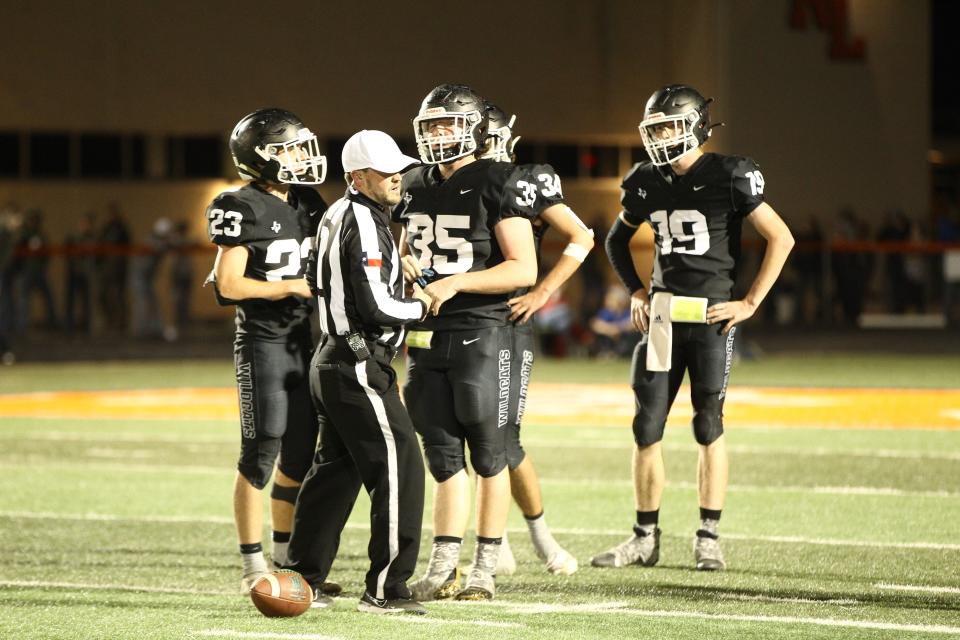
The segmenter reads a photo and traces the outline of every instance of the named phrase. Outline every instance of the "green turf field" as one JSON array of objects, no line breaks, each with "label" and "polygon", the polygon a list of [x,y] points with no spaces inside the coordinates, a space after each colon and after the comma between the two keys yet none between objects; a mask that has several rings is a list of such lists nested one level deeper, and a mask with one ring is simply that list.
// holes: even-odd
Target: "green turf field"
[{"label": "green turf field", "polygon": [[[518,510],[510,512],[510,539],[520,565],[516,575],[498,581],[497,600],[489,604],[432,604],[426,618],[383,618],[354,612],[366,564],[366,498],[360,497],[333,573],[348,591],[333,610],[281,621],[263,618],[238,591],[239,571],[231,515],[231,490],[238,435],[233,421],[39,419],[0,417],[0,535],[4,561],[0,566],[0,638],[272,638],[300,640],[315,638],[550,638],[710,638],[930,638],[960,635],[960,430],[727,428],[731,455],[731,488],[720,531],[730,570],[716,575],[692,571],[692,536],[697,524],[694,443],[683,420],[672,422],[665,439],[668,480],[661,520],[664,536],[657,568],[590,569],[588,557],[628,537],[632,516],[629,426],[524,424],[524,439],[541,475],[548,519],[558,539],[581,560],[581,571],[570,577],[549,576],[536,561]],[[732,383],[756,385],[957,387],[960,377],[955,357],[838,356],[780,357],[738,364]],[[212,362],[26,365],[0,369],[0,392],[231,385],[232,364],[225,360]],[[547,362],[535,369],[534,380],[583,383],[626,382],[627,363]],[[429,525],[424,532],[424,550],[429,549]]]}]

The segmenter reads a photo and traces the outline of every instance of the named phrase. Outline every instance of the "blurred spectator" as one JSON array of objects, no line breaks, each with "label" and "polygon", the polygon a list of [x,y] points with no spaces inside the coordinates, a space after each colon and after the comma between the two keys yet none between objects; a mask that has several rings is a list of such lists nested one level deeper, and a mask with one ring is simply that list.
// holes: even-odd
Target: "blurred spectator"
[{"label": "blurred spectator", "polygon": [[533,320],[538,330],[542,350],[545,354],[556,357],[562,357],[566,356],[574,319],[572,309],[562,296],[562,287],[553,292],[544,305],[534,316]]},{"label": "blurred spectator", "polygon": [[118,204],[114,202],[109,204],[107,219],[100,232],[99,241],[103,246],[97,264],[100,308],[107,328],[122,331],[126,329],[128,308],[127,301],[128,252],[131,242],[130,233]]},{"label": "blurred spectator", "polygon": [[605,252],[604,242],[609,229],[608,216],[600,211],[586,225],[593,231],[595,244],[594,249],[588,254],[577,273],[582,283],[579,313],[579,320],[584,323],[595,314],[602,305],[603,293],[608,263]]},{"label": "blurred spectator", "polygon": [[[941,270],[943,279],[943,310],[949,324],[953,326],[960,324],[960,250],[946,250],[942,258]],[[954,201],[941,193],[936,202],[936,240],[942,242],[960,242],[960,209]]]},{"label": "blurred spectator", "polygon": [[[920,253],[908,253],[904,255],[903,266],[904,270],[903,274],[904,279],[901,304],[902,310],[897,312],[912,311],[919,313],[926,313],[927,290],[929,279],[929,259],[927,255]],[[906,240],[915,243],[924,243],[927,239],[920,224],[908,222],[909,228],[909,234]]]},{"label": "blurred spectator", "polygon": [[0,363],[8,365],[13,363],[15,358],[12,350],[11,337],[14,331],[15,317],[14,291],[13,287],[14,277],[13,271],[14,253],[20,233],[22,224],[22,215],[15,203],[9,203],[0,214]]},{"label": "blurred spectator", "polygon": [[630,313],[630,297],[627,291],[620,285],[614,285],[607,288],[603,301],[603,305],[590,321],[589,326],[595,337],[591,350],[591,355],[601,358],[629,357],[640,337],[632,323]]},{"label": "blurred spectator", "polygon": [[[889,312],[898,313],[904,313],[906,306],[909,294],[908,288],[908,281],[905,266],[905,253],[897,251],[884,253],[884,268]],[[883,224],[878,233],[876,239],[881,242],[907,242],[911,236],[912,227],[911,222],[904,212],[899,209],[889,210],[885,215]]]},{"label": "blurred spectator", "polygon": [[132,295],[132,317],[131,328],[133,335],[137,337],[156,338],[164,335],[164,324],[159,305],[156,289],[156,277],[164,256],[169,249],[172,229],[172,223],[168,218],[162,217],[156,220],[153,228],[145,244],[145,251],[135,257],[132,265],[130,283]]},{"label": "blurred spectator", "polygon": [[[837,297],[840,304],[844,322],[852,325],[856,323],[863,310],[864,299],[867,291],[872,261],[865,252],[844,250],[832,252],[832,267],[837,289]],[[855,242],[867,239],[867,229],[851,207],[846,207],[837,215],[834,239],[840,242]]]},{"label": "blurred spectator", "polygon": [[189,237],[189,228],[187,222],[181,220],[176,223],[170,244],[172,252],[172,260],[170,277],[174,315],[173,333],[168,334],[168,338],[175,339],[190,323],[190,304],[194,280],[193,257],[191,251],[193,244]]},{"label": "blurred spectator", "polygon": [[794,281],[798,308],[798,319],[804,323],[814,322],[822,318],[825,293],[823,289],[823,267],[822,244],[824,240],[824,234],[819,221],[814,215],[807,219],[805,226],[795,232],[796,248],[790,259],[790,265],[797,276]]},{"label": "blurred spectator", "polygon": [[32,252],[25,256],[15,259],[20,300],[17,306],[18,314],[18,328],[25,331],[31,324],[31,305],[33,293],[38,293],[44,306],[45,316],[45,328],[56,329],[59,324],[47,272],[50,256],[45,254],[49,247],[43,226],[43,213],[37,209],[31,209],[25,216],[20,240],[17,249]]},{"label": "blurred spectator", "polygon": [[64,241],[66,252],[66,278],[65,327],[67,332],[80,331],[88,334],[91,330],[92,300],[92,287],[95,276],[95,268],[93,252],[97,243],[95,227],[95,217],[93,213],[87,213],[80,218],[74,231],[67,235]]}]

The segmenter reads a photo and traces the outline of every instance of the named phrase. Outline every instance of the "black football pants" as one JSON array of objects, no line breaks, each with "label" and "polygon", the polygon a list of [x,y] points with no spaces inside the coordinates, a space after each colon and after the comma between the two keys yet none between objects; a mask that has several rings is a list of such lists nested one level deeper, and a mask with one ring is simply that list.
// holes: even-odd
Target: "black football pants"
[{"label": "black football pants", "polygon": [[365,580],[367,590],[373,597],[390,599],[411,596],[406,583],[414,572],[419,552],[423,510],[424,470],[419,444],[408,414],[400,399],[395,372],[390,365],[390,357],[380,352],[358,364],[350,350],[327,339],[318,347],[310,366],[310,384],[320,427],[319,441],[313,464],[304,481],[297,500],[289,550],[290,568],[300,572],[315,588],[326,579],[338,550],[341,533],[351,512],[362,483],[371,498],[369,557],[371,564]]}]

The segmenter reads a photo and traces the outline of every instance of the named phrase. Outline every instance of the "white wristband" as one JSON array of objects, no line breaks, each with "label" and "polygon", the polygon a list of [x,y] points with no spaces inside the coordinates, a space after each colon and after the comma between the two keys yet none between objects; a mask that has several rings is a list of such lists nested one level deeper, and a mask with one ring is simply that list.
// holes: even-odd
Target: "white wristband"
[{"label": "white wristband", "polygon": [[582,263],[585,259],[589,252],[589,249],[572,242],[567,245],[562,253],[563,255],[570,256],[578,262]]}]

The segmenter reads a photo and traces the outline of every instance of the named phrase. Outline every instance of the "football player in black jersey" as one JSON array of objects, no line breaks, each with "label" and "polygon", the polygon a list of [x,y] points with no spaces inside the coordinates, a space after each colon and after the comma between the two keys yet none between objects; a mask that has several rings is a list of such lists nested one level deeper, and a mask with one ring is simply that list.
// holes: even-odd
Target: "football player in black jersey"
[{"label": "football player in black jersey", "polygon": [[[665,477],[661,443],[667,415],[687,370],[690,378],[694,436],[699,446],[698,485],[700,524],[693,542],[697,570],[720,570],[726,568],[716,534],[727,488],[728,464],[723,428],[722,414],[737,325],[751,317],[777,278],[795,241],[779,215],[764,200],[764,179],[756,163],[749,158],[702,152],[711,130],[707,101],[689,85],[670,85],[655,92],[647,102],[640,130],[649,161],[636,164],[623,180],[621,201],[623,208],[606,241],[607,254],[615,270],[632,294],[631,311],[634,324],[646,334],[633,354],[632,381],[637,407],[633,427],[636,446],[633,455],[636,519],[633,537],[592,559],[593,566],[619,567],[631,564],[653,566],[659,559],[658,517]],[[766,241],[765,257],[744,299],[731,299],[740,253],[741,226],[746,219]],[[642,223],[650,224],[655,234],[655,254],[649,294],[635,268],[627,244]]]},{"label": "football player in black jersey", "polygon": [[[491,599],[494,595],[494,576],[510,501],[510,491],[503,431],[508,421],[512,338],[507,301],[512,291],[535,284],[536,262],[531,222],[538,190],[524,171],[508,164],[478,159],[486,137],[487,117],[483,101],[469,86],[444,84],[429,92],[413,122],[420,155],[425,164],[404,174],[404,198],[394,211],[394,220],[404,225],[401,246],[407,278],[437,276],[424,290],[432,297],[431,315],[408,335],[409,372],[404,395],[414,425],[422,439],[429,469],[437,484],[433,509],[434,541],[426,574],[410,586],[417,600],[456,596],[460,599]],[[473,567],[462,591],[458,591],[457,565],[469,515],[470,482],[466,472],[464,445],[469,444],[472,465],[479,476],[477,500],[477,544]]]},{"label": "football player in black jersey", "polygon": [[208,238],[219,247],[211,277],[219,302],[236,306],[235,364],[239,393],[241,429],[241,451],[234,488],[234,512],[243,566],[242,587],[248,590],[254,581],[268,570],[262,551],[262,490],[274,472],[274,464],[280,456],[271,492],[274,564],[284,565],[298,487],[311,465],[318,429],[309,393],[308,367],[312,351],[309,299],[313,296],[304,277],[306,261],[325,203],[312,186],[323,182],[326,166],[315,136],[292,112],[268,107],[243,117],[231,133],[230,149],[240,177],[251,181],[240,189],[219,194],[207,208]]},{"label": "football player in black jersey", "polygon": [[[526,402],[528,385],[534,361],[534,334],[532,316],[577,269],[594,246],[593,233],[564,202],[560,178],[550,165],[523,165],[529,182],[537,186],[538,192],[534,207],[537,214],[532,221],[538,265],[542,239],[551,226],[568,242],[558,262],[534,287],[518,290],[509,301],[514,332],[512,363],[510,413],[506,434],[507,460],[513,499],[521,510],[528,527],[536,554],[545,564],[550,573],[565,575],[573,574],[578,568],[578,560],[558,544],[547,527],[538,476],[530,456],[525,452],[520,441],[520,425]],[[487,103],[488,131],[487,147],[482,157],[501,162],[515,162],[513,149],[519,139],[513,132],[516,116],[507,117],[505,112],[494,104]],[[515,570],[515,562],[505,535],[497,575],[508,575]]]}]

